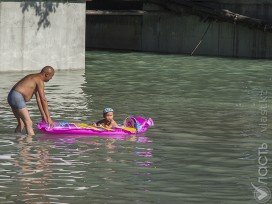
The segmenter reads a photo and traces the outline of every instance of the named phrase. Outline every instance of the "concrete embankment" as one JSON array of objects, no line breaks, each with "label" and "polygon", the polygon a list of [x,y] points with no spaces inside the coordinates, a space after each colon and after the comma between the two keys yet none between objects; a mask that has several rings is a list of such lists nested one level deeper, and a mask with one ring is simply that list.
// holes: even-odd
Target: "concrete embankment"
[{"label": "concrete embankment", "polygon": [[0,0],[0,71],[31,70],[39,70],[46,65],[50,65],[57,69],[81,69],[85,68],[85,34],[86,4],[84,0],[74,1],[20,1]]},{"label": "concrete embankment", "polygon": [[[91,10],[87,11],[86,24],[86,48],[119,49],[156,52],[190,54],[197,45],[207,29],[207,32],[202,43],[194,53],[196,55],[226,56],[231,57],[266,58],[272,58],[272,34],[264,31],[233,23],[225,22],[212,21],[209,27],[210,22],[204,22],[196,15],[185,13],[182,15],[167,11],[156,5],[144,2],[142,10],[134,11],[121,11]],[[272,5],[271,1],[265,0],[211,0],[204,2],[208,5],[221,9],[226,9],[253,18],[257,18],[268,22],[272,22]]]}]

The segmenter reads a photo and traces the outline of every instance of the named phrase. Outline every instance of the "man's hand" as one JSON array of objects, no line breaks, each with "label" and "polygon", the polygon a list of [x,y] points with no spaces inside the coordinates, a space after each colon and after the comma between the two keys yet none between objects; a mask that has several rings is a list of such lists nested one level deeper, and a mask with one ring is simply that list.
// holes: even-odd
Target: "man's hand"
[{"label": "man's hand", "polygon": [[46,117],[47,116],[42,116],[42,121],[46,123],[48,123],[48,121]]},{"label": "man's hand", "polygon": [[54,127],[54,121],[49,117],[47,122],[51,128]]}]

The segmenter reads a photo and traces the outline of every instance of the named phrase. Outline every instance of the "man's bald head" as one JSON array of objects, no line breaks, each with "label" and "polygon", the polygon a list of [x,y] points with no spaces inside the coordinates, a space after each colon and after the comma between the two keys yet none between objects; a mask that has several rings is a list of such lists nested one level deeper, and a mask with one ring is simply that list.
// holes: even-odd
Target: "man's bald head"
[{"label": "man's bald head", "polygon": [[54,70],[51,66],[45,66],[41,71],[40,73],[44,76],[44,81],[47,82],[50,80],[51,80],[51,79],[54,75],[55,71]]},{"label": "man's bald head", "polygon": [[54,73],[54,69],[50,66],[45,66],[41,71],[41,73],[44,73],[49,74]]}]

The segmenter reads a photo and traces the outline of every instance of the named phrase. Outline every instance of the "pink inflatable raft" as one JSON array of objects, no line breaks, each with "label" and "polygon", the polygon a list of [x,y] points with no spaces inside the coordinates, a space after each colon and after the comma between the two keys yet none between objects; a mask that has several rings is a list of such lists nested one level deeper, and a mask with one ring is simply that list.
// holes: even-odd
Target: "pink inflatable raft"
[{"label": "pink inflatable raft", "polygon": [[101,127],[97,127],[93,125],[89,125],[84,123],[79,123],[59,122],[55,122],[54,126],[53,128],[49,127],[47,123],[43,122],[39,122],[36,127],[42,132],[50,134],[67,134],[88,135],[125,135],[138,134],[146,132],[149,128],[150,127],[154,125],[153,119],[149,118],[144,118],[140,116],[132,116],[127,118],[124,121],[124,125],[119,128],[109,129],[108,129]]}]

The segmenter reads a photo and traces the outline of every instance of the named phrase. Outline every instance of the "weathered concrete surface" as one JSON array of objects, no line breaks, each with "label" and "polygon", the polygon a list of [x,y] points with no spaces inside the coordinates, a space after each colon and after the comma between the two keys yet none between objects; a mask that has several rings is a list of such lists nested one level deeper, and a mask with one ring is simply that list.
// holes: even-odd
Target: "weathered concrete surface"
[{"label": "weathered concrete surface", "polygon": [[0,71],[31,70],[39,70],[46,65],[50,65],[57,69],[81,69],[85,68],[85,10],[86,8],[85,1],[79,1],[76,3],[67,1],[59,2],[50,1],[44,2],[35,1],[15,2],[2,0],[0,3]]},{"label": "weathered concrete surface", "polygon": [[[142,50],[147,51],[155,51],[169,53],[181,53],[190,54],[198,43],[209,24],[207,23],[200,22],[198,17],[194,16],[185,16],[179,17],[168,14],[170,15],[150,16],[144,16],[143,21]],[[272,54],[271,50],[272,34],[250,29],[242,26],[236,26],[235,24],[225,23],[219,23],[213,22],[202,43],[196,51],[195,54],[204,55],[221,56],[238,57],[261,58],[272,58]]]},{"label": "weathered concrete surface", "polygon": [[[119,23],[124,16],[116,15],[105,15],[87,16],[87,42],[87,48],[121,49],[156,52],[190,54],[198,43],[209,24],[200,21],[199,17],[192,15],[184,14],[183,16],[165,12],[155,5],[145,4],[144,9],[148,13],[143,13],[141,17],[137,15],[131,15],[125,16],[130,23],[129,24]],[[229,23],[221,23],[213,22],[205,37],[203,42],[196,51],[194,55],[230,56],[229,57],[266,58],[272,58],[272,34]],[[262,1],[252,0],[239,1],[231,0],[209,0],[207,3],[249,16],[256,17],[272,22],[272,5],[271,1],[261,0]]]},{"label": "weathered concrete surface", "polygon": [[114,49],[124,49],[137,50],[141,50],[141,35],[142,29],[141,24],[142,20],[142,16],[134,15],[136,16],[114,15],[87,15],[86,22],[86,46],[89,47],[101,48]]}]

